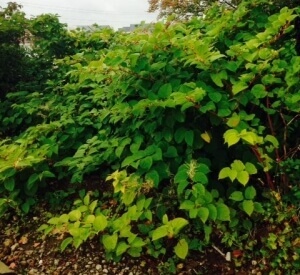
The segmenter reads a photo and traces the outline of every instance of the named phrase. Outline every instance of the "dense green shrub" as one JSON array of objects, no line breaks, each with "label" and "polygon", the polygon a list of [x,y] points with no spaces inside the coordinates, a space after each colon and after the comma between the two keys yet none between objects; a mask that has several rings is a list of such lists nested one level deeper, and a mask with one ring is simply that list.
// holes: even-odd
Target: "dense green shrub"
[{"label": "dense green shrub", "polygon": [[[207,13],[205,19],[194,19],[185,23],[157,24],[150,30],[128,34],[114,33],[110,30],[99,31],[91,37],[97,37],[101,46],[98,50],[88,49],[55,61],[59,73],[49,81],[46,90],[34,93],[21,92],[8,94],[16,102],[8,115],[2,114],[1,132],[11,132],[11,122],[20,134],[0,141],[0,193],[7,197],[0,200],[2,213],[18,198],[26,198],[21,207],[27,212],[37,191],[47,186],[48,178],[64,179],[65,183],[81,183],[88,174],[99,173],[113,185],[114,193],[102,192],[93,202],[89,193],[77,201],[72,211],[50,221],[40,229],[49,234],[55,228],[71,235],[61,244],[64,250],[71,242],[76,247],[89,238],[99,235],[109,257],[119,258],[126,252],[132,256],[138,256],[145,252],[155,257],[173,250],[179,258],[186,258],[189,249],[199,250],[211,241],[211,236],[217,236],[228,246],[246,243],[248,233],[272,212],[264,208],[270,197],[264,198],[265,191],[278,196],[298,181],[283,172],[287,169],[281,162],[299,158],[299,68],[300,57],[296,55],[293,23],[298,11],[286,8],[274,13],[267,1],[245,1],[235,10],[229,11],[215,5]],[[116,201],[117,207],[107,207],[108,198]],[[264,13],[267,6],[271,15]],[[278,174],[282,179],[274,181]]]}]

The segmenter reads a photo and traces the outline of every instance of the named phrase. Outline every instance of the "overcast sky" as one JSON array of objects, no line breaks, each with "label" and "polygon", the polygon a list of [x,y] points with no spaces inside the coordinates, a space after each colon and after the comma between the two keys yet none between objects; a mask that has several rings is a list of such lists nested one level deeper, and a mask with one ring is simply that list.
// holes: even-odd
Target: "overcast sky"
[{"label": "overcast sky", "polygon": [[115,29],[132,24],[136,24],[142,21],[151,22],[155,22],[158,14],[151,14],[147,12],[148,6],[148,0],[24,0],[0,0],[0,6],[5,7],[8,1],[17,2],[23,6],[23,10],[28,17],[48,13],[59,14],[61,23],[66,23],[71,27],[82,25],[91,25],[96,22],[99,25],[109,25]]}]

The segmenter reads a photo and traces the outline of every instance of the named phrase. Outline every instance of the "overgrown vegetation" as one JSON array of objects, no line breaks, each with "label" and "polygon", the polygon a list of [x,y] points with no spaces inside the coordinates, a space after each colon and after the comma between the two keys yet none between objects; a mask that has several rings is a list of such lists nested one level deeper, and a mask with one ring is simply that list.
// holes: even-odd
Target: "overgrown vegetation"
[{"label": "overgrown vegetation", "polygon": [[[55,199],[55,194],[49,195],[49,184],[56,180],[64,184],[62,195],[67,198],[66,190],[80,185],[92,175],[100,175],[105,182],[99,182],[99,187],[87,188],[69,211],[53,217],[39,229],[46,234],[63,234],[62,251],[72,244],[76,248],[90,238],[100,238],[108,258],[118,260],[125,254],[136,257],[146,254],[156,257],[163,255],[185,259],[191,251],[202,251],[205,247],[220,243],[234,252],[233,256],[237,267],[256,258],[264,271],[291,270],[296,273],[300,271],[298,218],[299,178],[299,119],[300,104],[299,87],[300,59],[295,50],[295,35],[294,22],[300,10],[284,8],[279,11],[267,1],[243,1],[234,11],[215,5],[207,11],[205,19],[193,19],[184,23],[177,22],[159,23],[146,30],[141,30],[130,34],[116,33],[108,29],[89,34],[78,31],[67,33],[61,25],[55,25],[65,39],[55,41],[63,44],[63,52],[46,55],[53,65],[46,84],[35,91],[20,88],[10,93],[0,103],[1,132],[0,151],[0,209],[2,215],[13,210],[27,212],[47,192],[47,198]],[[34,44],[49,49],[52,43]],[[49,20],[49,29],[54,22]]]}]

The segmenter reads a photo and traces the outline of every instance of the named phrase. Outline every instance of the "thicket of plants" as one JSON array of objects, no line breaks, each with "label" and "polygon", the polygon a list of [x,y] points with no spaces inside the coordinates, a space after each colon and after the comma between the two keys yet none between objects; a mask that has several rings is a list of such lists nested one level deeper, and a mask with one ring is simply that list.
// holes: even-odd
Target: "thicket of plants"
[{"label": "thicket of plants", "polygon": [[[58,197],[67,195],[68,188],[75,188],[95,174],[106,180],[92,189],[87,186],[69,212],[51,218],[40,230],[46,234],[63,233],[65,237],[60,247],[63,251],[72,244],[76,248],[90,238],[99,238],[109,258],[118,260],[125,254],[136,257],[146,254],[156,257],[165,254],[185,259],[191,250],[200,251],[216,242],[239,252],[236,265],[251,259],[260,259],[264,270],[300,270],[298,217],[299,179],[299,164],[300,59],[295,50],[295,20],[300,10],[284,8],[279,11],[268,1],[243,1],[234,11],[215,5],[208,10],[204,19],[195,18],[189,21],[160,23],[129,34],[120,33],[107,29],[88,34],[80,31],[64,32],[65,40],[56,40],[65,47],[63,53],[47,55],[52,64],[46,86],[33,91],[21,86],[0,102],[0,194],[0,208],[2,215],[13,209],[28,213],[32,205],[47,193],[49,201],[64,203]],[[49,184],[57,181],[64,186],[63,191],[57,190],[49,194]],[[49,48],[50,43],[38,44]]]}]

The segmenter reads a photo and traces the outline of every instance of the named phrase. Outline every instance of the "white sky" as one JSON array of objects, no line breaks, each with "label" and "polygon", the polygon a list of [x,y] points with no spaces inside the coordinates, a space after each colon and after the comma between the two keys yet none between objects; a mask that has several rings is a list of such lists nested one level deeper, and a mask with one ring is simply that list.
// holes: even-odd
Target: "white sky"
[{"label": "white sky", "polygon": [[27,17],[34,16],[46,13],[58,14],[60,17],[60,22],[67,23],[69,27],[72,27],[80,25],[91,25],[95,23],[99,25],[109,25],[115,29],[133,24],[141,23],[141,21],[145,21],[146,23],[155,22],[158,14],[149,13],[147,12],[148,8],[148,0],[24,0],[0,0],[0,7],[6,7],[8,1],[19,3],[23,6],[22,10],[26,13]]}]

